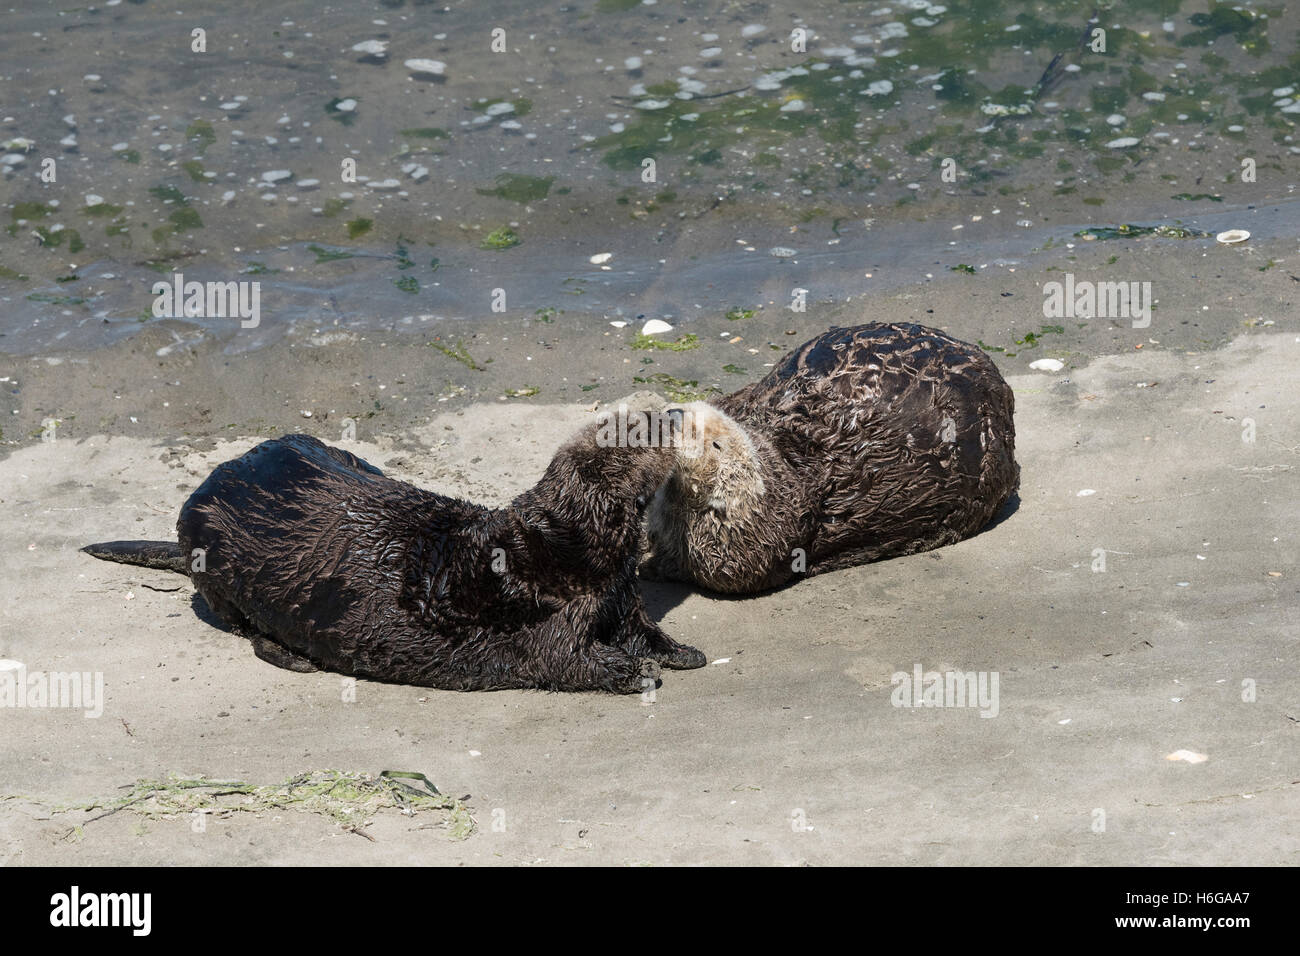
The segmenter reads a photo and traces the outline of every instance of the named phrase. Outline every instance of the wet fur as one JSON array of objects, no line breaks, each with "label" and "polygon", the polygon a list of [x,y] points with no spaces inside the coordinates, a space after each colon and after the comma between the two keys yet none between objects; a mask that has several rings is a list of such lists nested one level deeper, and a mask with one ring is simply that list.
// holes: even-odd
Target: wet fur
[{"label": "wet fur", "polygon": [[[871,325],[831,330],[799,347],[763,379],[721,399],[686,406],[693,427],[669,477],[656,494],[648,512],[650,554],[641,568],[644,577],[691,581],[723,593],[750,593],[778,586],[793,578],[932,549],[970,537],[986,525],[1019,487],[1019,468],[1014,459],[1014,395],[986,354],[939,331],[914,324]],[[802,549],[807,569],[796,572],[796,549]]]},{"label": "wet fur", "polygon": [[[678,668],[703,666],[704,655],[669,638],[647,615],[635,574],[645,502],[672,464],[662,449],[603,448],[589,427],[561,448],[538,484],[499,510],[431,493],[391,479],[361,459],[301,434],[262,443],[240,458],[220,465],[186,502],[178,520],[179,555],[202,549],[203,567],[191,563],[188,574],[216,615],[251,638],[259,658],[293,670],[324,669],[358,677],[454,690],[520,688],[638,692],[654,685],[661,665]],[[111,560],[157,559],[166,543],[135,542],[125,557],[100,544],[86,550]]]}]

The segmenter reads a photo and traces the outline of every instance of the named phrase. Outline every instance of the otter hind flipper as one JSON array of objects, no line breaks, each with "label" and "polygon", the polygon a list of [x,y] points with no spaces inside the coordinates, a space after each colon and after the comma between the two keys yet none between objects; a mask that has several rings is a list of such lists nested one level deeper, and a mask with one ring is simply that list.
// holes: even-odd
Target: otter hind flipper
[{"label": "otter hind flipper", "polygon": [[277,667],[300,673],[314,673],[319,669],[306,658],[299,655],[260,633],[249,634],[255,655],[260,659]]},{"label": "otter hind flipper", "polygon": [[178,543],[164,541],[130,540],[95,543],[84,546],[80,550],[98,559],[165,570],[188,575],[185,556]]}]

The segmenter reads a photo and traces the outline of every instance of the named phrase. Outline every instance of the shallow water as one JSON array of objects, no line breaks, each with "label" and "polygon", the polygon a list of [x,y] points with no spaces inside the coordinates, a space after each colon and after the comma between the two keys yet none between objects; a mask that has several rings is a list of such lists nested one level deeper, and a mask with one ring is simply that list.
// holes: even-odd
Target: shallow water
[{"label": "shallow water", "polygon": [[[5,233],[0,233],[0,349],[22,353],[99,347],[154,321],[152,283],[172,279],[260,282],[259,325],[241,329],[237,319],[191,317],[239,350],[363,329],[426,329],[497,312],[544,319],[575,311],[686,323],[706,312],[787,306],[796,287],[814,301],[840,301],[958,269],[1001,269],[1069,247],[1088,226],[1177,222],[1203,233],[1245,227],[1256,239],[1297,236],[1295,120],[1300,116],[1300,8],[1279,3],[1228,5],[1138,0],[1086,15],[1075,2],[847,3],[764,4],[587,2],[522,9],[516,3],[221,4],[220,15],[131,0],[75,9],[41,5],[2,14]],[[445,63],[442,76],[406,67],[412,57]],[[205,29],[205,52],[193,50],[195,28]],[[355,161],[356,181],[341,182],[346,161]],[[1151,237],[1119,242],[1212,242]],[[494,29],[503,30],[503,52],[492,52]]]}]

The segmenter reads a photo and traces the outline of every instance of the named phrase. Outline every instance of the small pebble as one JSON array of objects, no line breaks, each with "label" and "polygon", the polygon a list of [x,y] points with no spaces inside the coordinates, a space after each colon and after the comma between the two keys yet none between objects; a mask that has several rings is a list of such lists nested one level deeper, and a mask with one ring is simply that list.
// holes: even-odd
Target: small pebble
[{"label": "small pebble", "polygon": [[446,64],[441,61],[430,59],[415,58],[404,60],[404,66],[415,73],[437,75],[445,75]]}]

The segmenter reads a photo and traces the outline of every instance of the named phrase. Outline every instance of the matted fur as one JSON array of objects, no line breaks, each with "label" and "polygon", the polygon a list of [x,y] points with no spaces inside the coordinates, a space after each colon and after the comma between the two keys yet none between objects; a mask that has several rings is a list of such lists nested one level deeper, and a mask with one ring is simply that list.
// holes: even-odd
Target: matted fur
[{"label": "matted fur", "polygon": [[644,577],[692,581],[721,593],[747,593],[778,586],[795,577],[931,549],[969,537],[986,525],[1019,487],[1019,468],[1014,459],[1014,395],[985,352],[933,329],[913,324],[872,324],[846,329],[833,329],[798,348],[760,381],[712,402],[687,405],[687,434],[698,440],[678,450],[676,466],[654,497],[648,513],[650,553],[642,567]]}]

